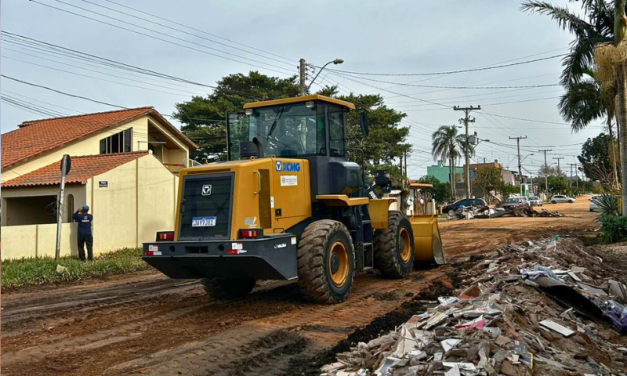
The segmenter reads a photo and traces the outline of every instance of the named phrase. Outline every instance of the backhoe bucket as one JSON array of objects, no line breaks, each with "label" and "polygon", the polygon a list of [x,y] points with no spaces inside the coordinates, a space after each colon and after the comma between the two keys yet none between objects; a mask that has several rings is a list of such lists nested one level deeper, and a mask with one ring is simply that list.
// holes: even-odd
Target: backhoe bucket
[{"label": "backhoe bucket", "polygon": [[434,262],[438,264],[445,264],[446,262],[443,250],[441,238],[438,226],[437,217],[429,215],[418,215],[409,217],[414,237],[414,257],[415,261],[428,262]]}]

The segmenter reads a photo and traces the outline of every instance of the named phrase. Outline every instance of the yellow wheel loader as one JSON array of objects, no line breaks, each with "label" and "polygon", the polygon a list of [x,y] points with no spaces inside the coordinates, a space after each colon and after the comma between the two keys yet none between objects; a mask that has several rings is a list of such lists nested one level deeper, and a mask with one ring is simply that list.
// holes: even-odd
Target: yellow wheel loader
[{"label": "yellow wheel loader", "polygon": [[[313,302],[334,303],[345,301],[352,287],[355,272],[376,267],[385,278],[405,278],[409,276],[415,260],[443,262],[436,216],[409,217],[398,211],[390,211],[391,199],[378,197],[376,191],[389,192],[392,184],[384,171],[377,171],[372,187],[367,185],[363,170],[363,151],[346,148],[346,114],[356,107],[351,103],[318,95],[305,96],[245,104],[243,113],[227,115],[227,161],[183,169],[180,174],[175,230],[157,233],[157,241],[143,244],[145,261],[171,278],[199,278],[208,294],[215,298],[231,298],[247,294],[254,288],[256,281],[266,279],[297,280],[303,294]],[[362,166],[346,159],[349,152],[361,155]],[[360,123],[365,136],[368,132],[367,118],[363,112]]]}]

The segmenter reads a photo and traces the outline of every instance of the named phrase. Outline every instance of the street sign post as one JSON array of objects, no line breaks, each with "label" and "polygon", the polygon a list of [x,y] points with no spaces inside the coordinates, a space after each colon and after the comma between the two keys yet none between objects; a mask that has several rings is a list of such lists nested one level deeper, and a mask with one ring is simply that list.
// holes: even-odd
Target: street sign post
[{"label": "street sign post", "polygon": [[71,169],[71,157],[66,154],[62,158],[60,167],[61,171],[60,193],[57,202],[57,233],[55,253],[55,260],[60,257],[61,237],[62,222],[63,218],[64,191],[65,181],[66,176],[68,175]]}]

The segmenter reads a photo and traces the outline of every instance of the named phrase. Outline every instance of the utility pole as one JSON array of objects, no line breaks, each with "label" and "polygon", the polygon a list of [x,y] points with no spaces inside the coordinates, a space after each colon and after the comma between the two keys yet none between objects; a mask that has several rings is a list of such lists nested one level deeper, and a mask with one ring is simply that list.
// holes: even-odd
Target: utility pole
[{"label": "utility pole", "polygon": [[573,175],[572,170],[573,172],[573,166],[575,169],[575,174],[577,178],[576,181],[576,187],[578,190],[578,177],[577,168],[578,164],[576,163],[571,163],[573,164],[569,164],[569,165],[571,169],[571,174],[570,172],[571,178],[571,185],[572,183],[572,179]]},{"label": "utility pole", "polygon": [[301,58],[300,61],[299,69],[300,87],[300,96],[305,96],[306,94],[307,87],[306,86],[306,62],[304,58]]},{"label": "utility pole", "polygon": [[400,172],[404,172],[404,175],[408,180],[408,174],[407,176],[408,171],[407,158],[407,150],[404,150],[402,158],[404,158],[404,164],[403,162],[404,167],[404,171],[403,170]]},{"label": "utility pole", "polygon": [[558,167],[557,169],[558,177],[561,172],[560,165],[560,160],[562,159],[566,159],[563,157],[555,157],[552,159],[557,160]]},{"label": "utility pole", "polygon": [[545,192],[547,196],[547,200],[548,198],[548,172],[549,172],[547,160],[547,152],[549,152],[553,150],[551,149],[542,149],[544,150],[537,150],[544,153],[544,157],[545,167],[546,170],[544,174],[545,176]]},{"label": "utility pole", "polygon": [[470,117],[469,115],[472,110],[481,110],[481,106],[474,107],[472,106],[468,107],[464,107],[454,106],[454,111],[464,111],[465,115],[464,119],[460,119],[460,123],[462,120],[465,126],[465,136],[466,144],[464,149],[466,169],[465,173],[466,187],[466,198],[470,198],[471,194],[470,169],[469,166],[469,151],[470,147],[469,142],[469,123],[473,122],[474,124],[475,119]]},{"label": "utility pole", "polygon": [[517,137],[509,137],[509,139],[515,139],[517,140],[518,160],[518,166],[519,176],[521,187],[520,185],[521,191],[521,195],[522,193],[522,181],[523,183],[522,174],[521,158],[520,147],[520,140],[525,138],[526,140],[527,136],[519,136]]}]

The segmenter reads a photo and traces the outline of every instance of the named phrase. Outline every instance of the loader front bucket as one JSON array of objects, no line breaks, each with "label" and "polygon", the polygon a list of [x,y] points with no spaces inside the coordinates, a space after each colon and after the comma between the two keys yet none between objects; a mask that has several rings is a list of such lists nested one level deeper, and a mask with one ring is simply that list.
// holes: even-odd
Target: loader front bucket
[{"label": "loader front bucket", "polygon": [[436,216],[426,215],[417,215],[409,217],[412,228],[414,239],[414,257],[415,261],[426,262],[434,262],[438,264],[445,264],[446,262]]}]

